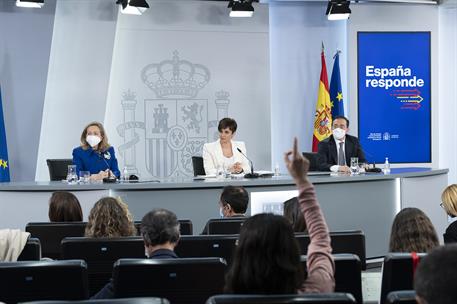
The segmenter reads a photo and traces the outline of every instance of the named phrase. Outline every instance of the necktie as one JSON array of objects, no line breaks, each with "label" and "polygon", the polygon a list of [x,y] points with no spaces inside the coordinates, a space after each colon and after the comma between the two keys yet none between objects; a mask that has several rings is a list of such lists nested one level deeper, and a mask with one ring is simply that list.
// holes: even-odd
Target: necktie
[{"label": "necktie", "polygon": [[345,166],[346,164],[346,162],[343,148],[344,142],[340,142],[339,144],[338,159],[338,165],[341,166]]}]

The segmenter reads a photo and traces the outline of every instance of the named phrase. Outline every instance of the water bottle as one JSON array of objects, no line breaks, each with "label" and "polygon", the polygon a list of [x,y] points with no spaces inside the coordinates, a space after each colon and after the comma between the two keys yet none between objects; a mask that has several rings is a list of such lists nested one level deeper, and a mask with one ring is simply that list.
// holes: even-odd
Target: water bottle
[{"label": "water bottle", "polygon": [[124,181],[128,181],[129,179],[128,173],[128,169],[126,165],[123,169],[123,179]]},{"label": "water bottle", "polygon": [[278,163],[276,163],[274,169],[274,176],[280,176],[280,168]]},{"label": "water bottle", "polygon": [[389,174],[390,172],[390,164],[387,156],[385,159],[383,170],[384,175],[385,174]]}]

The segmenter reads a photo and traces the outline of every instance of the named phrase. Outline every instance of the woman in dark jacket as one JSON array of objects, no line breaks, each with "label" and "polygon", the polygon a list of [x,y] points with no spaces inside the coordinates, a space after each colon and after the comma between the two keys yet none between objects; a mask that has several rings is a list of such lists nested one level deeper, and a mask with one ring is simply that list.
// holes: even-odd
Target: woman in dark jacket
[{"label": "woman in dark jacket", "polygon": [[441,205],[451,219],[451,223],[446,230],[443,236],[445,244],[457,242],[457,184],[452,184],[443,191],[441,199],[442,201]]}]

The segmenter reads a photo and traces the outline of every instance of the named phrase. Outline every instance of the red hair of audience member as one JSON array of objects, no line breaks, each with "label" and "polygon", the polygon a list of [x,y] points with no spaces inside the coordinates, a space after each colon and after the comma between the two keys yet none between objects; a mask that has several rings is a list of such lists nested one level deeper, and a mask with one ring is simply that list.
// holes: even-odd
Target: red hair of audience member
[{"label": "red hair of audience member", "polygon": [[83,220],[83,216],[81,207],[79,202],[76,196],[70,192],[62,191],[55,191],[51,196],[49,203],[49,210],[48,214],[50,222],[79,222]]}]

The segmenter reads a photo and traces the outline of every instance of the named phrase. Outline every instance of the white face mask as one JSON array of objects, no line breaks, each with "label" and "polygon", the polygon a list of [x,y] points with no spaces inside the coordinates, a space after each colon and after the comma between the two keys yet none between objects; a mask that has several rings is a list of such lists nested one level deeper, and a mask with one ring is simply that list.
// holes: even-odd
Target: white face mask
[{"label": "white face mask", "polygon": [[148,259],[150,257],[149,254],[149,253],[145,248],[145,255]]},{"label": "white face mask", "polygon": [[88,144],[92,147],[94,147],[98,145],[101,141],[101,138],[99,136],[93,135],[87,135],[86,140]]},{"label": "white face mask", "polygon": [[339,140],[343,139],[346,134],[346,131],[340,128],[336,128],[335,130],[334,128],[332,132],[334,137]]},{"label": "white face mask", "polygon": [[223,218],[224,216],[223,209],[224,208],[220,207],[220,217]]}]

